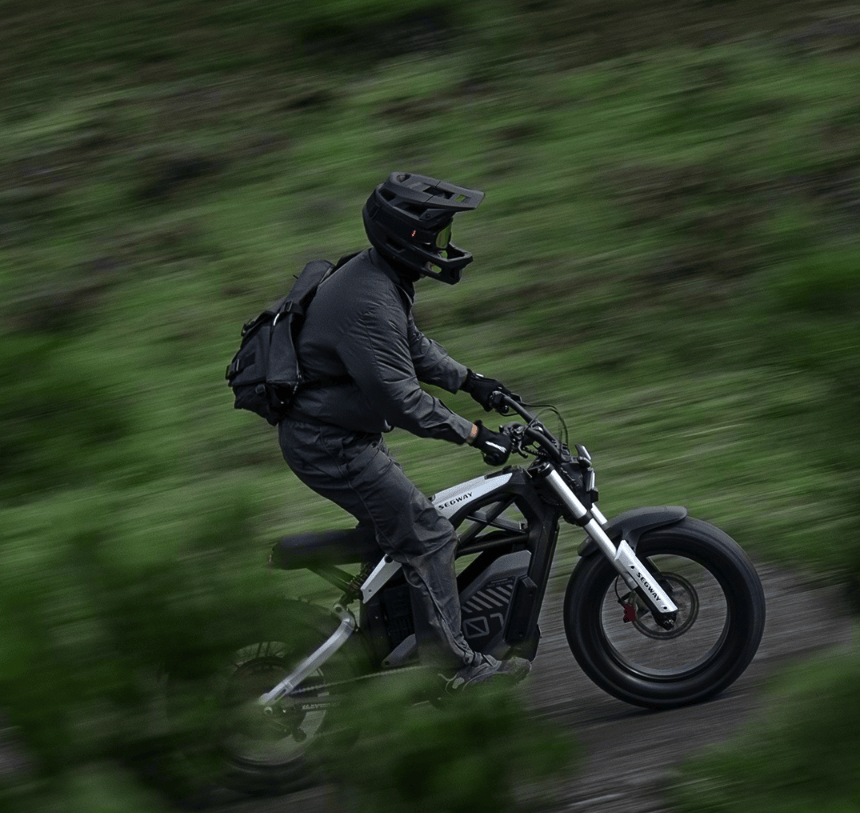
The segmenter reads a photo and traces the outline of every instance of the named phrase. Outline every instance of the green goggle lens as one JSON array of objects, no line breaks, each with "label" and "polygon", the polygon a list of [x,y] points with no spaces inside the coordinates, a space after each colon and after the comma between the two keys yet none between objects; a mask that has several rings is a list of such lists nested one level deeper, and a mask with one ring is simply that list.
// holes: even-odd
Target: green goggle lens
[{"label": "green goggle lens", "polygon": [[435,243],[437,248],[441,249],[445,249],[449,244],[452,231],[452,224],[449,224],[437,234]]}]

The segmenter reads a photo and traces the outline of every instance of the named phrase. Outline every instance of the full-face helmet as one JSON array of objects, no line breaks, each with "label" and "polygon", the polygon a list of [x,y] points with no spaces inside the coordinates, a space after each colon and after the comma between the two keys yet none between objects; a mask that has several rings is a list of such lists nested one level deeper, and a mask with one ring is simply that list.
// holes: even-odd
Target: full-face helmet
[{"label": "full-face helmet", "polygon": [[448,284],[454,284],[460,280],[462,270],[473,259],[471,254],[460,249],[451,242],[451,228],[454,215],[459,212],[474,210],[483,199],[485,193],[421,175],[395,171],[370,196],[363,210],[363,218],[366,232],[371,243],[385,258],[419,275],[432,277]]}]

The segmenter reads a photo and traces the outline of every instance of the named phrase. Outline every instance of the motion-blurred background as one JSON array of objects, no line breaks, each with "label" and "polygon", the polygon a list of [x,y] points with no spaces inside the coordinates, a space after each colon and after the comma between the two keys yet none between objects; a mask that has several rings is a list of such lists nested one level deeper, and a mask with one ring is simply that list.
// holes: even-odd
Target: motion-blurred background
[{"label": "motion-blurred background", "polygon": [[[554,403],[594,455],[606,515],[642,504],[680,504],[729,531],[754,558],[846,585],[844,613],[857,612],[860,376],[860,7],[826,2],[699,0],[315,0],[125,0],[79,3],[0,1],[0,343],[2,446],[0,593],[0,706],[13,747],[0,765],[6,802],[23,810],[152,810],[161,804],[115,756],[154,748],[147,728],[154,667],[169,655],[204,659],[247,614],[262,613],[286,583],[264,569],[268,546],[280,534],[349,524],[349,518],[302,487],[284,466],[272,429],[233,407],[223,376],[245,320],[282,295],[305,262],[364,248],[360,210],[370,190],[394,169],[419,172],[487,191],[479,212],[455,220],[454,240],[477,257],[457,287],[421,282],[415,320],[459,361],[504,381],[531,401]],[[857,653],[811,665],[784,689],[794,710],[746,748],[763,759],[709,762],[709,794],[695,809],[801,810],[810,798],[823,811],[858,802]],[[391,442],[408,473],[428,494],[485,471],[476,453],[394,432]],[[442,394],[449,406],[476,420],[469,396]],[[749,807],[753,787],[767,790],[760,807]],[[301,582],[292,588],[313,597],[317,584]]]}]

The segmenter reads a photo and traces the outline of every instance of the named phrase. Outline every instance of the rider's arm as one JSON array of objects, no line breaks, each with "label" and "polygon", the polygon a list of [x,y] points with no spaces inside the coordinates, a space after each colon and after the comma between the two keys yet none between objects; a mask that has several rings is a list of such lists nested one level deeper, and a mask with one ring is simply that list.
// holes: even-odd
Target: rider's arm
[{"label": "rider's arm", "polygon": [[468,369],[448,355],[447,351],[437,342],[426,337],[417,327],[410,312],[407,327],[410,352],[416,374],[419,381],[437,386],[454,393],[459,390],[467,375]]},{"label": "rider's arm", "polygon": [[453,412],[438,399],[421,389],[411,355],[407,317],[399,303],[380,301],[371,305],[358,314],[338,344],[337,351],[348,372],[368,402],[391,424],[423,437],[433,437],[457,443],[466,442],[473,430],[473,423]]}]

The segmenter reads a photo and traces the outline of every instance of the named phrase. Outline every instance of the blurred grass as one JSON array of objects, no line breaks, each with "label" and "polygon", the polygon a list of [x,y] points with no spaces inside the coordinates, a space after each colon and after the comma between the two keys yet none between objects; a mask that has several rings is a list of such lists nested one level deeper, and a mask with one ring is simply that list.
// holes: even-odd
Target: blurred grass
[{"label": "blurred grass", "polygon": [[[203,659],[283,589],[317,597],[319,581],[261,571],[268,546],[279,534],[349,524],[349,517],[304,489],[286,470],[271,429],[233,410],[223,375],[244,320],[280,295],[307,259],[336,256],[366,245],[359,214],[369,190],[395,168],[423,172],[487,190],[480,212],[457,220],[455,239],[477,257],[457,289],[421,282],[416,313],[418,324],[469,366],[504,380],[529,400],[555,403],[569,422],[572,437],[595,453],[604,514],[644,504],[680,504],[724,528],[755,556],[843,579],[858,578],[860,546],[853,542],[860,469],[857,222],[860,215],[860,11],[815,3],[708,4],[491,0],[468,7],[450,2],[358,0],[309,4],[265,2],[206,4],[177,0],[72,6],[0,2],[0,332],[3,548],[3,691],[10,714],[50,772],[98,760],[138,737],[149,669],[188,639]],[[410,475],[428,494],[485,471],[475,453],[395,432],[391,443]],[[467,396],[439,393],[446,403],[472,419],[483,416]],[[54,697],[56,665],[75,677]],[[106,715],[102,734],[80,722]],[[572,566],[573,544],[559,551]]]},{"label": "blurred grass", "polygon": [[[384,810],[393,813],[421,810],[460,813],[505,810],[532,810],[547,802],[534,794],[526,801],[518,790],[525,785],[545,791],[537,782],[568,774],[579,751],[568,735],[548,723],[531,721],[526,706],[511,687],[495,685],[443,698],[440,704],[415,703],[415,699],[438,693],[438,679],[408,673],[387,678],[385,682],[364,691],[349,704],[348,718],[343,728],[326,744],[333,775],[344,809],[364,811]],[[375,757],[363,761],[343,757],[358,742]]]},{"label": "blurred grass", "polygon": [[860,663],[856,650],[850,653],[834,653],[813,663],[796,666],[771,687],[768,717],[760,717],[735,741],[693,757],[685,767],[684,778],[672,791],[682,811],[716,813],[781,811],[792,813],[813,809],[828,813],[855,810],[860,806],[860,787],[857,782],[858,755],[852,746],[858,725],[858,705],[855,700],[860,680]]}]

